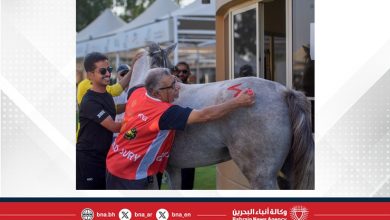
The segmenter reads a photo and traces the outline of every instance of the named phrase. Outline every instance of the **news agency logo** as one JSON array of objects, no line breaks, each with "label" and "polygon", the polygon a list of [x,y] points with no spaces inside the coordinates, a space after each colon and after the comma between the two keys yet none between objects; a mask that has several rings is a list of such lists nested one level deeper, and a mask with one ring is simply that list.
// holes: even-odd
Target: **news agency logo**
[{"label": "news agency logo", "polygon": [[89,208],[86,208],[82,210],[81,214],[81,218],[84,220],[92,220],[94,218],[94,214],[93,210]]},{"label": "news agency logo", "polygon": [[309,211],[308,210],[306,207],[302,206],[294,206],[291,210],[290,215],[292,219],[297,220],[306,220],[308,216]]}]

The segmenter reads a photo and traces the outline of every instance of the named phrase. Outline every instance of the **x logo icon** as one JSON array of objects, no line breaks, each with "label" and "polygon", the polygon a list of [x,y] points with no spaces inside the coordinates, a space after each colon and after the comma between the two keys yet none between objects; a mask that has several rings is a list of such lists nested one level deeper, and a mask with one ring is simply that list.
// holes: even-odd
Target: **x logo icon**
[{"label": "x logo icon", "polygon": [[160,217],[159,215],[159,220],[161,218],[165,219],[166,217],[165,216],[165,212],[159,211]]},{"label": "x logo icon", "polygon": [[122,220],[130,220],[132,216],[132,214],[130,210],[126,209],[122,209],[121,211],[120,209],[119,215],[119,219]]},{"label": "x logo icon", "polygon": [[128,214],[128,212],[123,211],[121,212],[122,214],[122,218],[120,219],[126,218],[124,219],[129,219]]},{"label": "x logo icon", "polygon": [[159,209],[158,211],[157,209],[156,215],[156,219],[159,220],[168,220],[169,216],[169,212],[165,209]]}]

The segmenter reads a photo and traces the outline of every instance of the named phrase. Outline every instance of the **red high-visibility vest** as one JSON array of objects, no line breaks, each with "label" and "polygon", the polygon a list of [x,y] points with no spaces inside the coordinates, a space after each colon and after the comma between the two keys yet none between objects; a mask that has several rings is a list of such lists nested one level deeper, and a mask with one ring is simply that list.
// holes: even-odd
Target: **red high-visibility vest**
[{"label": "red high-visibility vest", "polygon": [[126,105],[126,109],[123,123],[119,134],[111,146],[107,156],[106,164],[108,171],[113,175],[125,179],[133,180],[146,178],[148,176],[154,175],[158,172],[163,172],[166,167],[171,147],[174,139],[175,130],[159,130],[159,122],[160,118],[163,114],[172,104],[155,99],[147,95],[145,88],[139,88],[132,93]]}]

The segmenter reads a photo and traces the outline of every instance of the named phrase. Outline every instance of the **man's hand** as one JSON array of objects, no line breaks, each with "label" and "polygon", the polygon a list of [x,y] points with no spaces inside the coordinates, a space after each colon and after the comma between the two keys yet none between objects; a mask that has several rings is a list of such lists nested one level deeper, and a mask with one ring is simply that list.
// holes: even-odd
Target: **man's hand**
[{"label": "man's hand", "polygon": [[245,106],[250,106],[254,104],[255,102],[255,95],[252,89],[246,89],[242,91],[238,96],[234,98],[235,103],[236,103],[240,106],[244,107]]}]

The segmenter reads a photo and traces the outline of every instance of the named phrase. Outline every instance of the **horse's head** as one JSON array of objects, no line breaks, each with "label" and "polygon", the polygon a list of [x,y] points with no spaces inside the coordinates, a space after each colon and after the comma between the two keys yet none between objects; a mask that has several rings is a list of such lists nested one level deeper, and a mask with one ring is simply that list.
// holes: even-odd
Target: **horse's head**
[{"label": "horse's head", "polygon": [[162,67],[166,68],[173,69],[173,66],[168,57],[171,52],[175,49],[177,44],[176,43],[172,44],[163,50],[158,44],[154,42],[150,42],[148,46],[148,50],[150,58],[150,68]]},{"label": "horse's head", "polygon": [[176,43],[171,45],[164,49],[160,48],[158,44],[154,42],[149,42],[147,47],[147,51],[143,50],[139,51],[136,55],[133,61],[133,68],[132,77],[129,86],[130,88],[139,84],[143,84],[147,76],[146,74],[150,68],[163,67],[171,69],[174,68],[168,58],[169,54],[175,49]]}]

